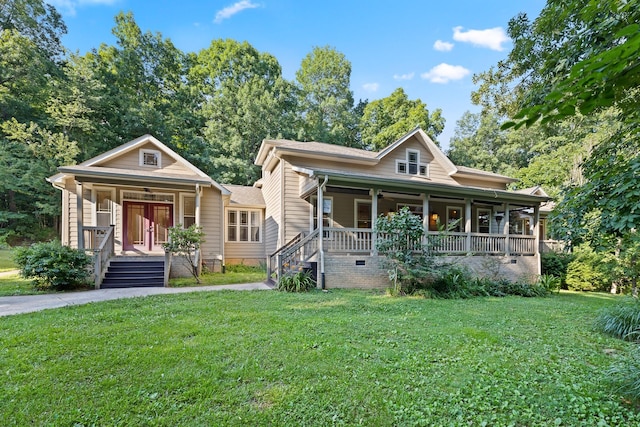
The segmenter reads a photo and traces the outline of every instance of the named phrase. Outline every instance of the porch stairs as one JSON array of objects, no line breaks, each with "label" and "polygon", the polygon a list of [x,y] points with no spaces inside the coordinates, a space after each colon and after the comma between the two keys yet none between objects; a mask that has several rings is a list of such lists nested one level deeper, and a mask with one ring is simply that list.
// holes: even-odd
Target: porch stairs
[{"label": "porch stairs", "polygon": [[118,257],[112,258],[100,287],[104,289],[142,287],[164,287],[164,257],[159,257],[149,256],[147,257]]},{"label": "porch stairs", "polygon": [[305,236],[302,232],[294,238],[271,255],[270,254],[268,265],[268,282],[272,285],[277,285],[279,278],[288,273],[297,271],[300,269],[310,270],[313,274],[315,269],[313,260],[318,253],[319,248],[318,241],[318,228],[311,233]]}]

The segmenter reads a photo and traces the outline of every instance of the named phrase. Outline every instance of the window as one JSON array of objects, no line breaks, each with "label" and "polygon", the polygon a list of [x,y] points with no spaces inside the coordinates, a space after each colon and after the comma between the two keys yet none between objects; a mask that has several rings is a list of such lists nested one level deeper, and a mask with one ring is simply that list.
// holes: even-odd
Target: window
[{"label": "window", "polygon": [[145,166],[161,168],[161,152],[156,150],[143,149],[140,150],[139,161],[140,166]]},{"label": "window", "polygon": [[182,199],[182,223],[184,228],[187,228],[194,224],[195,224],[195,196],[185,195]]},{"label": "window", "polygon": [[355,200],[356,210],[356,228],[366,228],[364,229],[372,228],[372,205],[370,201],[365,201]]},{"label": "window", "polygon": [[447,207],[447,231],[454,232],[460,232],[464,231],[464,227],[462,213],[462,208],[455,206],[453,207]]},{"label": "window", "polygon": [[476,220],[477,222],[476,226],[479,233],[490,233],[491,210],[486,208],[478,208],[477,212],[477,216]]},{"label": "window", "polygon": [[401,160],[396,160],[396,173],[401,174],[416,175],[426,177],[428,177],[429,171],[428,164],[420,163],[420,152],[415,150],[406,150],[406,154],[405,159]]},{"label": "window", "polygon": [[[324,196],[323,201],[323,227],[333,227],[333,213],[332,209],[333,205],[333,198]],[[312,230],[318,229],[317,204],[317,196],[311,196],[311,206]],[[324,237],[329,237],[329,232],[326,230],[324,230]]]},{"label": "window", "polygon": [[231,210],[227,210],[227,242],[261,242],[261,215],[260,211],[254,210]]},{"label": "window", "polygon": [[95,189],[95,225],[101,227],[105,227],[114,224],[114,191],[110,189]]}]

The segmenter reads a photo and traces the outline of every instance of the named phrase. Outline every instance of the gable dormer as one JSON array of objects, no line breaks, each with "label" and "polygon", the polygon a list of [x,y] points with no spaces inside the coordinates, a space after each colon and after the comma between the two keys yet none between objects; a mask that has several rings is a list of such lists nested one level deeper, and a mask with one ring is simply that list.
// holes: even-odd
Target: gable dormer
[{"label": "gable dormer", "polygon": [[396,158],[395,162],[396,166],[396,174],[404,176],[408,175],[411,176],[418,176],[428,178],[429,176],[429,163],[426,156],[419,150],[415,149],[406,148],[404,158]]}]

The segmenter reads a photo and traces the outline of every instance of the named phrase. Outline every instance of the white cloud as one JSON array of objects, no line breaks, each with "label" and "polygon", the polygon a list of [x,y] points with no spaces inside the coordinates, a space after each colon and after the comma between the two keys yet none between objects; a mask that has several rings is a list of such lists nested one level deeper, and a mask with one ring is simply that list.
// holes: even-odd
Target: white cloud
[{"label": "white cloud", "polygon": [[61,14],[71,16],[76,16],[76,9],[81,6],[108,5],[112,5],[118,2],[120,0],[46,0],[46,2],[50,4],[56,8]]},{"label": "white cloud", "polygon": [[368,92],[377,92],[379,88],[379,83],[366,83],[362,85],[362,87],[363,89]]},{"label": "white cloud", "polygon": [[463,31],[463,27],[459,26],[452,29],[454,30],[453,39],[457,41],[471,43],[474,45],[487,48],[498,51],[502,51],[504,48],[501,44],[511,41],[502,27],[498,27],[482,30],[473,30]]},{"label": "white cloud", "polygon": [[458,65],[452,65],[444,63],[441,63],[425,73],[421,74],[421,78],[428,80],[433,83],[438,83],[445,84],[453,80],[459,80],[470,74],[470,70]]},{"label": "white cloud", "polygon": [[237,2],[218,11],[215,16],[214,23],[220,23],[224,20],[227,19],[240,12],[247,9],[251,9],[259,7],[260,5],[256,3],[252,3],[250,0],[242,0]]},{"label": "white cloud", "polygon": [[453,49],[454,45],[453,43],[447,42],[440,40],[436,40],[436,41],[433,46],[434,49],[438,51],[443,51],[443,52],[447,51],[451,51]]},{"label": "white cloud", "polygon": [[409,73],[403,74],[394,74],[393,78],[396,80],[409,80],[413,79],[415,73],[413,72]]}]

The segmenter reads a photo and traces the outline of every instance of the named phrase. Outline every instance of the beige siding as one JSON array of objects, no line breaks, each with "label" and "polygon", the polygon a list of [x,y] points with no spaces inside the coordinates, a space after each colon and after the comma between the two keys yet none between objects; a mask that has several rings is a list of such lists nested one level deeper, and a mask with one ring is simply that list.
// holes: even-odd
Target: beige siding
[{"label": "beige siding", "polygon": [[237,264],[256,265],[266,260],[264,242],[257,243],[249,242],[225,242],[225,260],[227,265],[232,264]]},{"label": "beige siding", "polygon": [[[98,166],[121,169],[136,170],[144,170],[149,171],[151,170],[156,170],[147,166],[141,166],[139,161],[140,151],[146,149],[159,151],[154,144],[145,144],[144,146],[127,152],[122,155],[96,166]],[[161,170],[162,170],[168,173],[177,174],[194,175],[194,172],[189,169],[184,165],[178,162],[167,154],[166,152],[161,152]]]},{"label": "beige siding", "polygon": [[505,184],[503,183],[489,181],[476,179],[460,178],[455,179],[460,185],[465,186],[487,188],[505,190],[506,188]]},{"label": "beige siding", "polygon": [[201,200],[200,222],[203,229],[205,241],[202,246],[202,256],[204,260],[209,260],[216,259],[224,254],[223,231],[223,221],[222,196],[220,190],[213,188],[204,188]]},{"label": "beige siding", "polygon": [[310,227],[309,224],[310,206],[309,202],[300,198],[299,191],[299,178],[298,173],[294,172],[290,163],[284,161],[284,225],[285,243],[291,240],[298,234],[302,232],[308,232]]},{"label": "beige siding", "polygon": [[263,184],[262,191],[266,207],[265,211],[264,226],[265,250],[268,255],[275,252],[280,245],[279,238],[280,229],[282,222],[280,193],[281,183],[281,168],[282,162],[281,162],[269,173],[263,171]]}]

